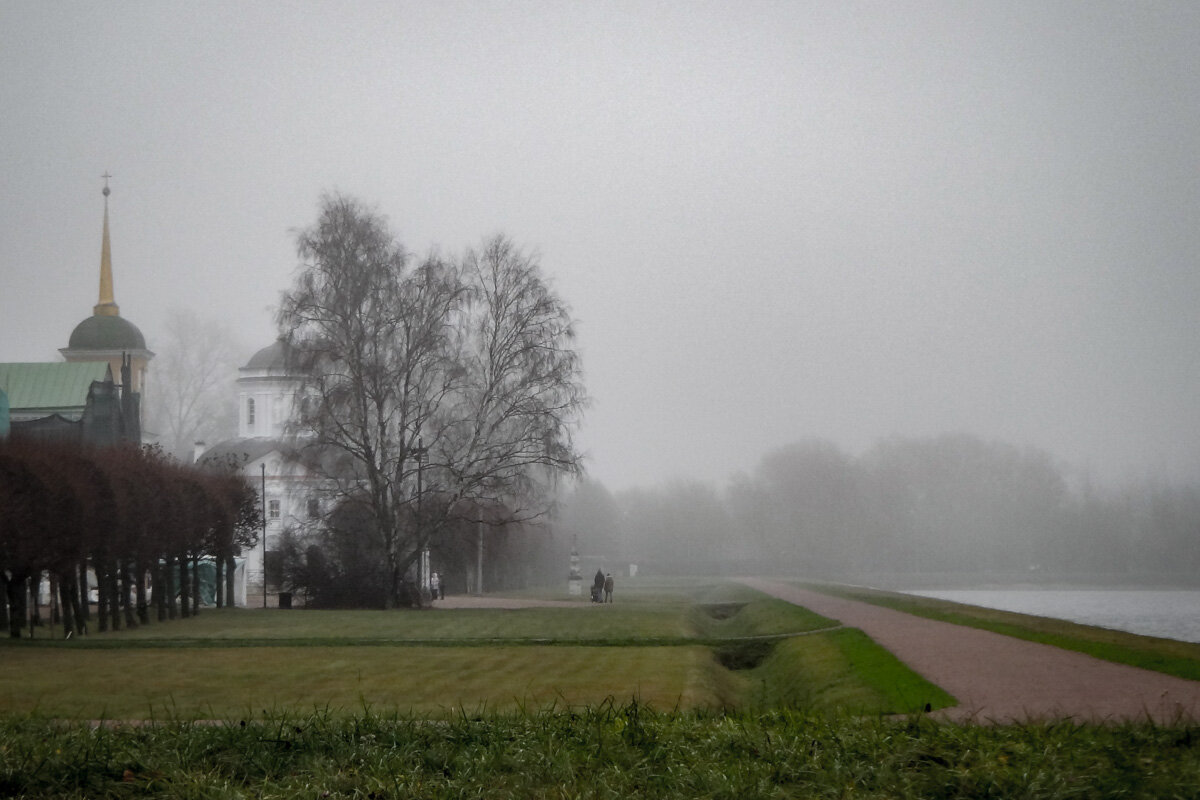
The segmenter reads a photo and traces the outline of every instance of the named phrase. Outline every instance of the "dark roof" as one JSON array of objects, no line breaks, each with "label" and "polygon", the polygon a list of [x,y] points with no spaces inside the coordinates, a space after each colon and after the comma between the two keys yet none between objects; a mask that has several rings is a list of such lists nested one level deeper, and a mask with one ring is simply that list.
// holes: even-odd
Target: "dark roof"
[{"label": "dark roof", "polygon": [[200,464],[210,463],[221,464],[232,458],[239,464],[244,465],[261,458],[273,452],[278,452],[286,460],[297,460],[308,469],[328,475],[339,474],[348,474],[353,470],[352,461],[343,451],[331,446],[323,446],[292,438],[242,437],[221,441],[202,453],[199,460]]},{"label": "dark roof", "polygon": [[260,350],[254,354],[242,369],[247,370],[262,370],[287,372],[290,360],[290,349],[285,341],[279,339],[272,344]]},{"label": "dark roof", "polygon": [[146,350],[145,337],[134,324],[119,316],[94,315],[85,319],[76,326],[70,336],[68,350]]},{"label": "dark roof", "polygon": [[294,450],[294,446],[286,440],[266,437],[244,437],[226,440],[218,443],[202,453],[199,463],[212,462],[219,462],[231,457],[243,464],[256,460],[272,452],[277,451],[283,454],[287,454]]}]

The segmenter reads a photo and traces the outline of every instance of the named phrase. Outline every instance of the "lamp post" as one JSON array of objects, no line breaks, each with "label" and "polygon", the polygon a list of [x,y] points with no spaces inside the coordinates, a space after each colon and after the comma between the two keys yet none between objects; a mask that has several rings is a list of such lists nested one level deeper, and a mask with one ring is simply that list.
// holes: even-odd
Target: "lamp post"
[{"label": "lamp post", "polygon": [[263,592],[263,609],[267,608],[267,522],[266,505],[265,482],[265,470],[266,464],[264,462],[260,464],[261,470],[261,498],[262,508],[261,512],[262,522],[263,555],[262,566]]},{"label": "lamp post", "polygon": [[428,548],[422,538],[421,532],[423,527],[422,508],[423,486],[423,462],[426,452],[423,443],[423,437],[419,436],[416,449],[412,452],[417,462],[417,475],[416,522],[417,540],[421,549],[418,562],[420,573],[419,577],[421,590],[429,591],[430,568]]}]

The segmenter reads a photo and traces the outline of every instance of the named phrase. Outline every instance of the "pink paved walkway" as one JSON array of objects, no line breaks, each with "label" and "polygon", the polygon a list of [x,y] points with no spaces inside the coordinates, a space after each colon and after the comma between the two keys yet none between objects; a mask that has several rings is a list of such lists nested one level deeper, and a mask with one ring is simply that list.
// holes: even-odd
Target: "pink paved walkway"
[{"label": "pink paved walkway", "polygon": [[1097,659],[1083,654],[976,629],[922,618],[885,608],[804,590],[783,582],[748,577],[747,585],[862,630],[918,673],[959,699],[959,706],[935,712],[933,716],[954,721],[1001,722],[1038,720],[1115,721],[1151,719],[1161,723],[1200,719],[1200,683]]}]

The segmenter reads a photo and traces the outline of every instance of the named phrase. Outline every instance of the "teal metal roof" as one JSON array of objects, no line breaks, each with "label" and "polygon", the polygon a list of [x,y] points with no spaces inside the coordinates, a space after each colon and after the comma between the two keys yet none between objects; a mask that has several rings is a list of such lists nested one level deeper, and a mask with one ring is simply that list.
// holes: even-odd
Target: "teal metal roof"
[{"label": "teal metal roof", "polygon": [[0,388],[7,393],[10,412],[14,416],[31,410],[54,412],[81,413],[92,381],[111,379],[111,371],[107,362],[76,362],[72,363],[0,363]]}]

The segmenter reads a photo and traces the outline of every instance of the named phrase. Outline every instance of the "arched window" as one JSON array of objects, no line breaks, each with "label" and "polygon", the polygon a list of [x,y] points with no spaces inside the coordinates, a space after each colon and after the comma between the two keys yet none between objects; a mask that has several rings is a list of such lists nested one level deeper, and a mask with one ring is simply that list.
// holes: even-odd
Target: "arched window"
[{"label": "arched window", "polygon": [[247,402],[246,410],[247,414],[247,428],[253,428],[255,423],[255,401],[251,397]]}]

